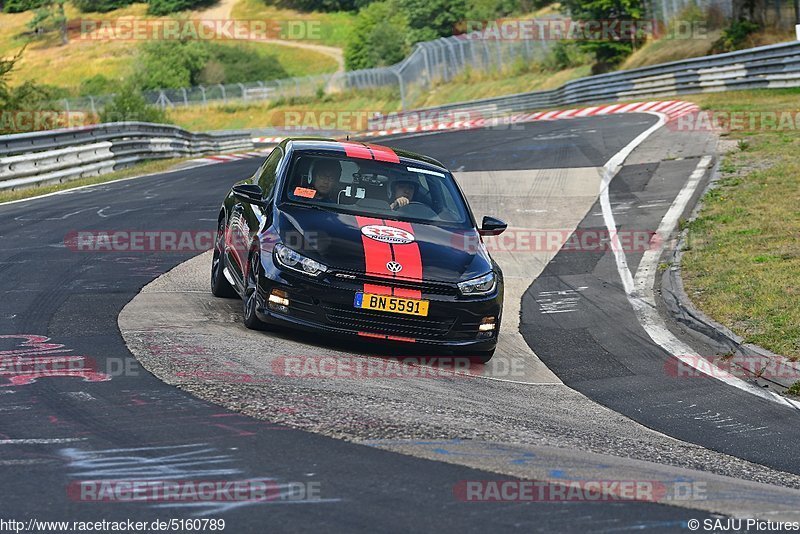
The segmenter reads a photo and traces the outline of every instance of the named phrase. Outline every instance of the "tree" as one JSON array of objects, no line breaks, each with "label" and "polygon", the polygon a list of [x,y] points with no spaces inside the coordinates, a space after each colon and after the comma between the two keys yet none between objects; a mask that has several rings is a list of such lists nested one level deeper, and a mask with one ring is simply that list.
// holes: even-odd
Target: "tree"
[{"label": "tree", "polygon": [[[583,22],[627,22],[641,21],[644,14],[644,4],[642,0],[564,0],[561,7],[567,10],[573,20]],[[622,62],[632,51],[643,43],[645,35],[640,32],[626,34],[612,35],[600,35],[596,38],[588,39],[579,39],[579,43],[582,49],[593,54],[595,58],[593,73],[605,72]]]},{"label": "tree", "polygon": [[363,69],[389,65],[399,62],[407,55],[409,48],[407,38],[409,31],[408,21],[403,13],[396,9],[390,1],[374,2],[360,10],[358,14],[349,37],[345,51],[345,60],[347,68],[351,70]]},{"label": "tree", "polygon": [[414,44],[452,35],[458,32],[462,26],[467,12],[466,0],[385,0],[369,4],[360,10],[352,29],[345,51],[345,61],[348,69],[359,69],[390,65],[399,62],[407,55]]},{"label": "tree", "polygon": [[45,0],[34,12],[34,17],[28,24],[29,28],[39,35],[55,30],[59,31],[62,46],[68,43],[67,26],[67,19],[64,8],[65,0]]},{"label": "tree", "polygon": [[20,58],[24,49],[24,48],[14,56],[10,58],[0,58],[0,111],[6,108],[9,98],[8,78],[15,65]]},{"label": "tree", "polygon": [[140,89],[186,88],[198,84],[198,76],[211,55],[205,42],[194,40],[185,40],[180,42],[170,41],[155,41],[147,43],[141,49],[141,62],[135,75],[136,83]]},{"label": "tree", "polygon": [[432,40],[453,35],[462,24],[467,14],[466,0],[392,0],[395,5],[395,9],[405,14],[410,29],[408,39],[408,44],[414,44],[418,42]]}]

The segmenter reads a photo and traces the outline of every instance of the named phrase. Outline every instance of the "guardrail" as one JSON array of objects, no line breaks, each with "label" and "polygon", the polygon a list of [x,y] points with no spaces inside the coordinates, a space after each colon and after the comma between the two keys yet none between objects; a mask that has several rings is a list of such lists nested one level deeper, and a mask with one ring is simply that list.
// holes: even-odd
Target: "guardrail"
[{"label": "guardrail", "polygon": [[727,53],[678,61],[577,79],[569,82],[554,90],[530,92],[426,108],[379,117],[370,121],[370,129],[383,129],[380,125],[398,123],[427,116],[434,116],[440,119],[449,112],[470,112],[490,117],[520,112],[582,104],[733,90],[800,86],[800,42],[790,42]]},{"label": "guardrail", "polygon": [[55,130],[0,136],[0,190],[9,190],[61,182],[84,177],[100,175],[129,166],[142,160],[191,156],[253,148],[250,132],[193,133],[174,126],[139,122],[120,122],[80,128]]}]

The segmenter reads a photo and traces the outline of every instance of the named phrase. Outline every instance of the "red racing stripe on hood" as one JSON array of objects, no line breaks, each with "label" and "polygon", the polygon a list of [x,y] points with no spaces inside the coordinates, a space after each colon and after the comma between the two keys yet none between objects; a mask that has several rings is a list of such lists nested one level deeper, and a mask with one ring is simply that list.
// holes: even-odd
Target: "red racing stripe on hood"
[{"label": "red racing stripe on hood", "polygon": [[[403,266],[403,270],[399,273],[399,277],[411,281],[422,282],[422,261],[418,243],[416,240],[410,243],[392,245],[395,260]],[[418,299],[422,297],[421,291],[417,290],[401,288],[395,288],[395,295],[397,296]],[[392,221],[393,226],[414,234],[413,226],[410,223],[398,221]]]},{"label": "red racing stripe on hood", "polygon": [[[387,243],[382,242],[369,238],[362,233],[362,243],[364,251],[365,263],[365,270],[366,274],[376,276],[387,277],[386,264],[393,260],[391,246]],[[384,225],[381,219],[359,216],[355,216],[360,229],[366,226],[373,225]]]}]

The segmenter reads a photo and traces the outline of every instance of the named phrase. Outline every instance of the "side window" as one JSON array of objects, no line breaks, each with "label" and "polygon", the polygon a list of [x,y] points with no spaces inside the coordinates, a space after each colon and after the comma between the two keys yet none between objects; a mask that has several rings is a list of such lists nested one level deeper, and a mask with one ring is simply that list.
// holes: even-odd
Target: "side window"
[{"label": "side window", "polygon": [[271,198],[276,179],[276,172],[284,156],[283,151],[280,147],[276,147],[270,154],[264,164],[261,170],[261,173],[258,179],[258,184],[264,192],[266,198]]}]

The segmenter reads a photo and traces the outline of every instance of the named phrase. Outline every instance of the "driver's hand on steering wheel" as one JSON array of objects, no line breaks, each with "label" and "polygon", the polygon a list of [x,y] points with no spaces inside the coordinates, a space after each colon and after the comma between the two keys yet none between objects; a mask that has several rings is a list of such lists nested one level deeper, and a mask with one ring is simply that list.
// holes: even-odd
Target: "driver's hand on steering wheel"
[{"label": "driver's hand on steering wheel", "polygon": [[408,205],[410,201],[408,198],[401,196],[396,199],[391,205],[390,203],[390,207],[393,211],[401,207]]}]

